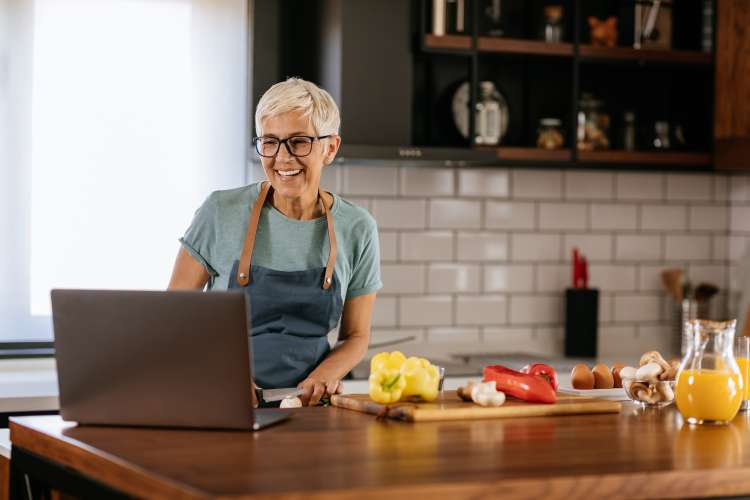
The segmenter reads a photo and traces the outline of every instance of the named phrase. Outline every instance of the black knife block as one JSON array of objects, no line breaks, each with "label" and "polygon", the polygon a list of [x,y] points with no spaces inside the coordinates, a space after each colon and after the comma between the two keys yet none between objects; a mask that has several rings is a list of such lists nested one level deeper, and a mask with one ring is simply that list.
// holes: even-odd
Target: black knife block
[{"label": "black knife block", "polygon": [[598,309],[599,289],[581,289],[567,288],[565,295],[565,355],[569,357],[597,357]]}]

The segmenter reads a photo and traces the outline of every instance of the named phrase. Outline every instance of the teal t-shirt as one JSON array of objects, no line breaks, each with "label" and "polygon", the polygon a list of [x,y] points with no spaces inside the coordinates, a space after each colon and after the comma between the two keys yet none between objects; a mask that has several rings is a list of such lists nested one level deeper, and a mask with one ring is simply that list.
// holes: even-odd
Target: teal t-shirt
[{"label": "teal t-shirt", "polygon": [[[193,221],[180,241],[185,249],[206,268],[210,276],[208,290],[227,290],[233,262],[239,259],[246,234],[251,209],[260,191],[260,182],[243,187],[213,192],[196,212]],[[279,271],[297,271],[325,267],[329,253],[326,217],[302,221],[288,218],[267,203],[261,212],[252,258],[252,264]],[[338,247],[334,273],[341,284],[342,300],[374,292],[381,288],[379,246],[376,222],[366,210],[334,194],[331,210]]]}]

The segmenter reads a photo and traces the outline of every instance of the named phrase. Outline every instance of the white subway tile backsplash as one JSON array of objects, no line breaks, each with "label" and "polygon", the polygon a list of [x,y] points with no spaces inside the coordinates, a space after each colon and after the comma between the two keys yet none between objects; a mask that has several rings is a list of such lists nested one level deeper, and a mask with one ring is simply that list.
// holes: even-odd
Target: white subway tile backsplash
[{"label": "white subway tile backsplash", "polygon": [[662,239],[661,235],[644,235],[628,234],[626,235],[619,235],[615,237],[616,244],[616,260],[621,261],[654,261],[662,259]]},{"label": "white subway tile backsplash", "polygon": [[624,363],[630,365],[636,363],[644,351],[636,343],[636,327],[631,325],[608,325],[599,328],[598,335],[597,349],[600,357],[619,360]]},{"label": "white subway tile backsplash", "polygon": [[583,204],[542,203],[541,203],[539,206],[539,217],[540,229],[559,230],[580,230],[584,229],[588,226],[587,205]]},{"label": "white subway tile backsplash", "polygon": [[445,168],[409,167],[401,167],[401,194],[407,196],[453,196],[455,192],[454,170]]},{"label": "white subway tile backsplash", "polygon": [[726,290],[728,286],[728,278],[727,267],[722,264],[693,264],[689,266],[688,273],[688,277],[694,287],[702,283],[709,283],[717,286],[722,290]]},{"label": "white subway tile backsplash", "polygon": [[732,175],[728,177],[728,184],[729,198],[731,202],[741,203],[750,201],[750,176],[744,175]]},{"label": "white subway tile backsplash", "polygon": [[614,322],[620,322],[659,321],[661,318],[661,304],[659,295],[654,295],[642,293],[635,295],[618,295],[614,297]]},{"label": "white subway tile backsplash", "polygon": [[680,353],[675,351],[674,347],[677,343],[673,338],[674,333],[667,322],[660,324],[638,324],[635,344],[641,348],[640,352],[655,350],[669,358],[675,356],[680,357]]},{"label": "white subway tile backsplash", "polygon": [[449,261],[454,259],[454,237],[453,233],[448,231],[416,232],[401,232],[401,259],[405,261]]},{"label": "white subway tile backsplash", "polygon": [[636,266],[632,265],[591,265],[589,271],[589,286],[596,287],[605,292],[632,291],[636,291]]},{"label": "white subway tile backsplash", "polygon": [[561,257],[561,239],[560,235],[554,234],[533,234],[517,233],[512,235],[512,250],[511,254],[512,260],[517,262],[552,261],[559,261]]},{"label": "white subway tile backsplash", "polygon": [[710,201],[713,196],[713,181],[712,176],[708,175],[682,174],[671,174],[667,176],[667,195],[666,199],[669,201],[683,200],[698,201]]},{"label": "white subway tile backsplash", "polygon": [[452,199],[450,200],[434,200],[430,202],[429,209],[429,224],[430,228],[439,229],[479,229],[481,226],[481,202],[465,200]]},{"label": "white subway tile backsplash", "polygon": [[[370,344],[371,348],[375,344],[398,341],[406,341],[407,343],[398,345],[395,349],[409,350],[404,347],[411,345],[415,342],[422,342],[424,335],[422,329],[382,328],[373,328],[371,332]],[[412,337],[414,338],[411,340],[406,340]]]},{"label": "white subway tile backsplash", "polygon": [[536,225],[536,205],[531,202],[507,202],[485,201],[485,227],[488,229],[534,229]]},{"label": "white subway tile backsplash", "polygon": [[712,237],[705,235],[667,235],[665,238],[665,258],[668,260],[683,260],[687,261],[706,260],[711,260],[712,242]]},{"label": "white subway tile backsplash", "polygon": [[592,204],[590,208],[591,229],[596,230],[635,230],[637,227],[637,206],[632,204]]},{"label": "white subway tile backsplash", "polygon": [[510,265],[490,265],[484,266],[483,285],[483,291],[488,292],[531,292],[534,288],[534,269],[532,265],[514,264]]},{"label": "white subway tile backsplash", "polygon": [[514,170],[512,173],[512,195],[516,198],[549,199],[562,199],[563,187],[562,171],[536,170]]},{"label": "white subway tile backsplash", "polygon": [[641,208],[641,229],[646,230],[677,231],[687,229],[687,207],[683,205],[643,205]]},{"label": "white subway tile backsplash", "polygon": [[426,225],[426,200],[405,200],[375,199],[372,203],[372,213],[377,222],[379,229],[425,229]]},{"label": "white subway tile backsplash", "polygon": [[[661,271],[668,268],[685,268],[692,282],[713,282],[724,290],[730,285],[737,286],[737,264],[750,241],[750,176],[639,172],[445,168],[398,166],[342,166],[324,170],[323,186],[370,210],[378,223],[384,288],[378,297],[373,314],[373,341],[394,339],[412,331],[417,338],[405,345],[416,354],[462,352],[524,352],[550,356],[563,353],[564,290],[571,285],[570,251],[577,246],[589,259],[590,285],[599,288],[600,355],[634,363],[644,350],[668,348],[671,306],[661,286]],[[712,315],[723,318],[734,303],[725,293],[713,301]]]},{"label": "white subway tile backsplash", "polygon": [[427,272],[428,283],[427,288],[428,293],[434,294],[445,293],[464,293],[480,292],[480,269],[479,265],[464,264],[433,264],[428,267]]},{"label": "white subway tile backsplash", "polygon": [[536,267],[536,292],[562,292],[568,287],[572,286],[572,266],[569,264],[564,265],[556,264],[538,264]]},{"label": "white subway tile backsplash", "polygon": [[480,343],[480,330],[476,327],[457,327],[447,328],[427,328],[427,337],[428,341],[438,343]]},{"label": "white subway tile backsplash", "polygon": [[714,183],[713,198],[715,202],[724,202],[729,201],[729,176],[725,175],[714,175]]},{"label": "white subway tile backsplash", "polygon": [[466,196],[492,198],[506,198],[510,193],[509,183],[510,175],[507,170],[494,169],[460,169],[458,173],[459,175],[459,196]]},{"label": "white subway tile backsplash", "polygon": [[481,326],[506,324],[507,318],[507,298],[503,295],[499,295],[481,294],[483,295],[463,296],[458,296],[456,300],[456,323],[459,325],[481,325]]},{"label": "white subway tile backsplash", "polygon": [[397,326],[397,299],[394,297],[388,297],[378,296],[375,302],[373,309],[372,323],[373,327],[382,327]]},{"label": "white subway tile backsplash", "polygon": [[506,260],[508,256],[508,240],[507,235],[500,233],[479,233],[463,232],[458,234],[458,261],[499,261]]},{"label": "white subway tile backsplash", "polygon": [[453,300],[451,296],[425,296],[419,297],[403,296],[399,298],[399,305],[401,325],[408,326],[449,326],[453,324]]},{"label": "white subway tile backsplash", "polygon": [[550,324],[561,323],[563,319],[563,311],[564,305],[563,294],[549,296],[539,295],[531,296],[513,295],[510,299],[510,323],[515,325],[538,324]]},{"label": "white subway tile backsplash", "polygon": [[732,206],[730,209],[730,228],[733,233],[741,233],[750,232],[750,206]]},{"label": "white subway tile backsplash", "polygon": [[725,235],[715,235],[713,238],[713,244],[712,259],[716,261],[725,261],[729,259],[728,246],[728,242],[729,238]]},{"label": "white subway tile backsplash", "polygon": [[424,265],[401,264],[383,264],[381,267],[381,278],[383,283],[383,287],[379,292],[383,294],[420,294],[425,293],[426,272]]},{"label": "white subway tile backsplash", "polygon": [[663,174],[657,173],[616,173],[616,183],[617,199],[622,200],[662,200],[664,197],[664,178]]},{"label": "white subway tile backsplash", "polygon": [[703,231],[701,230],[718,232],[721,231],[726,231],[728,227],[729,209],[724,206],[691,206],[689,210],[689,229],[692,230]]},{"label": "white subway tile backsplash", "polygon": [[382,261],[394,261],[398,259],[398,233],[385,231],[379,231],[380,256]]},{"label": "white subway tile backsplash", "polygon": [[342,190],[345,195],[398,195],[398,168],[390,166],[365,166],[361,165],[353,166],[350,165],[343,169],[343,179]]},{"label": "white subway tile backsplash", "polygon": [[613,239],[611,235],[603,234],[571,233],[564,236],[563,250],[567,258],[572,258],[571,253],[573,248],[577,248],[585,255],[589,262],[598,261],[611,261],[613,252]]},{"label": "white subway tile backsplash", "polygon": [[569,171],[565,173],[565,195],[566,199],[577,200],[612,200],[614,192],[614,173],[592,172],[581,172]]}]

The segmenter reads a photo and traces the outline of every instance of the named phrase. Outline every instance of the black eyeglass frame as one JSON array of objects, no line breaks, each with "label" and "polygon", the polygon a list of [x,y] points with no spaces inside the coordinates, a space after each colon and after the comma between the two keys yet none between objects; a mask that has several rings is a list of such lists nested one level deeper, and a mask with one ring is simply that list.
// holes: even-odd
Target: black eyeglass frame
[{"label": "black eyeglass frame", "polygon": [[[262,154],[258,146],[259,142],[264,136],[259,136],[253,137],[252,141],[256,151],[259,156],[267,158],[272,158],[276,157],[282,144],[284,145],[290,155],[296,157],[307,157],[312,151],[312,144],[317,140],[322,140],[333,136],[335,134],[327,134],[329,135],[317,136],[313,136],[297,135],[288,137],[285,139],[281,139],[270,137],[265,137],[268,139],[274,139],[278,141],[276,150],[273,155],[266,155]],[[305,155],[298,155],[292,152],[288,142],[289,141],[296,138],[304,138],[310,140],[310,149]]]}]

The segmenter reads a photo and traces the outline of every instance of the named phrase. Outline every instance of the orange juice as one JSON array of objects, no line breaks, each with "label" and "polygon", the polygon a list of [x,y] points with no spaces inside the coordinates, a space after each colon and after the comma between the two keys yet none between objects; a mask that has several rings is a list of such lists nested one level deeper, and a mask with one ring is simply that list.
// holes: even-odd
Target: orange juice
[{"label": "orange juice", "polygon": [[740,373],[743,379],[743,400],[750,400],[750,359],[742,357],[737,357],[736,360],[738,365],[740,369]]},{"label": "orange juice", "polygon": [[742,383],[737,374],[726,371],[721,371],[706,369],[699,370],[684,370],[679,374],[676,386],[675,400],[680,413],[691,423],[704,421],[727,422],[733,419],[739,410],[742,399]]}]

